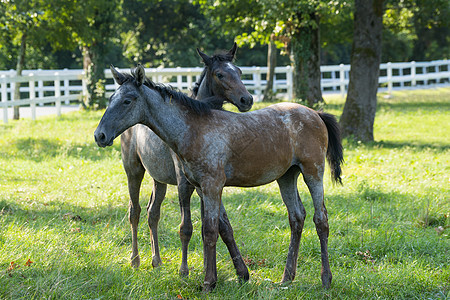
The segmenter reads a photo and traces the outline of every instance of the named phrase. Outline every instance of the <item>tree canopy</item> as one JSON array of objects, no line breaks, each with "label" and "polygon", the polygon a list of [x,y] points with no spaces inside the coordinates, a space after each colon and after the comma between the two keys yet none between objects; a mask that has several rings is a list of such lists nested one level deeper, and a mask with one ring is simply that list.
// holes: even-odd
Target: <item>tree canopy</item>
[{"label": "tree canopy", "polygon": [[[313,23],[308,12],[315,11],[319,15],[321,64],[349,63],[352,38],[353,1],[293,0],[272,1],[238,0],[222,1],[200,0],[191,1],[187,0],[118,0],[114,1],[96,0],[83,1],[63,0],[1,0],[0,5],[0,69],[16,69],[22,34],[27,34],[27,42],[25,68],[48,68],[83,67],[82,47],[94,44],[101,39],[105,46],[104,67],[111,63],[120,66],[131,66],[139,62],[152,66],[198,66],[200,61],[196,55],[195,48],[199,47],[208,52],[213,52],[217,49],[228,49],[235,38],[240,46],[238,57],[240,65],[266,65],[266,46],[272,33],[281,37],[275,41],[280,49],[285,50],[286,41],[294,25]],[[448,58],[450,47],[449,21],[450,16],[448,0],[404,0],[400,1],[387,1],[384,19],[382,61],[426,60]],[[289,64],[288,56],[279,56],[278,64]],[[302,19],[294,19],[294,11],[302,11]]]}]

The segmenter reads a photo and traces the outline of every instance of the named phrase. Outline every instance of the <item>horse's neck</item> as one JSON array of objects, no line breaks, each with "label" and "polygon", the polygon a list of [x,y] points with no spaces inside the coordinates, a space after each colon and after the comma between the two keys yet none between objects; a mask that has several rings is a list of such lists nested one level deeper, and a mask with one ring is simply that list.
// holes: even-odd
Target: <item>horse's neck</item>
[{"label": "horse's neck", "polygon": [[186,109],[177,103],[168,100],[164,100],[158,93],[152,90],[147,90],[146,95],[148,111],[144,111],[145,119],[144,124],[154,131],[165,143],[177,153],[177,150],[183,145],[185,136],[187,136],[189,128],[188,121],[189,113],[186,113]]},{"label": "horse's neck", "polygon": [[208,74],[205,74],[199,86],[196,97],[197,100],[201,101],[204,99],[214,96],[208,82]]}]

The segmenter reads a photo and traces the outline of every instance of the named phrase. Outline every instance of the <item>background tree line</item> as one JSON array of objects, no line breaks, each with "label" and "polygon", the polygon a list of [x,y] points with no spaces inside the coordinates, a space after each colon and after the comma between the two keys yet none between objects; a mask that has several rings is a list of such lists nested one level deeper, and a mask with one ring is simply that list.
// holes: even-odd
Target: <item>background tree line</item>
[{"label": "background tree line", "polygon": [[[447,0],[327,0],[230,0],[226,1],[198,0],[1,0],[0,5],[0,69],[16,69],[20,75],[21,69],[82,68],[86,70],[88,85],[88,95],[84,101],[85,107],[94,108],[105,106],[103,69],[111,63],[123,67],[135,66],[138,62],[150,67],[198,66],[200,61],[195,51],[196,46],[210,54],[218,49],[228,49],[235,39],[240,46],[237,64],[242,66],[267,65],[273,69],[277,65],[294,65],[294,89],[296,98],[311,106],[323,101],[320,89],[320,64],[358,63],[354,57],[359,57],[363,71],[367,66],[367,55],[372,56],[370,73],[378,74],[378,61],[394,61],[427,60],[448,58],[450,51],[450,8]],[[359,109],[349,114],[351,121],[356,117],[367,119],[365,107],[371,107],[369,120],[375,116],[376,90],[371,92],[372,103],[350,105]],[[361,137],[358,132],[361,124],[355,124],[356,130],[343,126],[345,135],[354,135],[363,140],[373,140],[373,132],[368,131]],[[266,93],[266,99],[270,99],[270,83]],[[348,103],[352,96],[352,84],[350,84]],[[355,90],[367,89],[357,84]],[[370,45],[365,45],[363,41],[375,41]],[[355,34],[360,34],[359,46]],[[355,79],[362,75],[353,75]]]},{"label": "background tree line", "polygon": [[[108,1],[100,0],[1,0],[0,5],[0,69],[16,69],[22,34],[26,36],[27,42],[25,68],[81,68],[83,64],[83,46],[102,38],[107,50],[104,59],[119,66],[131,66],[139,62],[152,66],[197,66],[200,61],[196,55],[195,47],[200,47],[206,51],[212,52],[218,49],[228,49],[235,37],[239,43],[238,63],[245,66],[266,65],[267,53],[271,30],[269,22],[278,33],[287,29],[279,26],[291,20],[281,20],[286,14],[278,10],[293,11],[296,7],[303,11],[302,3],[319,6],[320,58],[322,65],[350,63],[350,57],[353,27],[354,0],[344,1],[305,1],[236,0],[219,2],[222,7],[214,6],[211,0],[112,0]],[[450,54],[450,9],[447,0],[411,0],[395,1],[386,1],[383,19],[382,61],[402,61],[443,59]],[[278,65],[290,64],[284,48],[284,39],[276,41],[278,49]],[[261,9],[266,13],[256,11],[255,5],[265,4]],[[282,4],[289,3],[292,7]]]}]

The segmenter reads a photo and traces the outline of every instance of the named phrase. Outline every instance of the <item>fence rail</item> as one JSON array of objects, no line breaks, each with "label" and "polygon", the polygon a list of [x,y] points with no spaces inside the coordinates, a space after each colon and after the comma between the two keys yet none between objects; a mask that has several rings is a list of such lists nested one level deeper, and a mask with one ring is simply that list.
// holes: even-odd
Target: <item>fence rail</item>
[{"label": "fence rail", "polygon": [[[31,106],[32,119],[36,119],[35,105],[55,104],[59,116],[61,112],[61,104],[79,103],[82,98],[86,93],[86,86],[83,70],[24,70],[21,76],[16,76],[15,70],[0,71],[0,108],[3,108],[3,122],[8,123],[8,107],[19,106]],[[386,63],[380,65],[379,91],[391,92],[395,89],[405,89],[450,84],[450,59],[426,62]],[[146,73],[153,81],[167,83],[185,92],[189,91],[200,76],[202,68],[146,68]],[[341,64],[332,66],[321,66],[321,88],[324,93],[339,93],[344,97],[348,87],[350,66]],[[240,67],[243,73],[242,79],[247,88],[255,97],[256,101],[260,101],[266,86],[267,67]],[[277,96],[289,100],[293,99],[293,70],[290,66],[276,67],[273,90]],[[105,70],[107,96],[111,95],[116,87],[109,70]],[[20,84],[20,97],[14,97],[15,84]]]}]

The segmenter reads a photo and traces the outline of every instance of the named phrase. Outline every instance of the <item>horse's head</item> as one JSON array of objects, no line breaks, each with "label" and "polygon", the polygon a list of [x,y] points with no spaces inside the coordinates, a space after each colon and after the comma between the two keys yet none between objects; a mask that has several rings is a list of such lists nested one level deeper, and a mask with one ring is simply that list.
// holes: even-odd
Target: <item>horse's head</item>
[{"label": "horse's head", "polygon": [[103,116],[97,128],[94,133],[94,137],[97,144],[101,147],[111,146],[113,144],[113,140],[128,128],[143,121],[143,113],[145,109],[145,104],[142,100],[142,92],[141,88],[145,80],[145,73],[144,68],[140,65],[134,70],[134,77],[126,74],[122,74],[111,65],[110,69],[113,75],[115,81],[119,84],[118,88],[110,98],[110,103]]},{"label": "horse's head", "polygon": [[237,49],[237,45],[235,42],[233,46],[228,52],[210,57],[198,49],[196,50],[202,59],[207,69],[207,79],[210,86],[210,90],[212,94],[207,96],[218,96],[223,98],[235,105],[241,112],[244,112],[250,110],[253,104],[253,97],[246,89],[241,79],[242,71],[232,63]]}]

